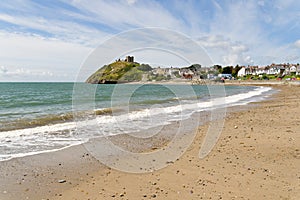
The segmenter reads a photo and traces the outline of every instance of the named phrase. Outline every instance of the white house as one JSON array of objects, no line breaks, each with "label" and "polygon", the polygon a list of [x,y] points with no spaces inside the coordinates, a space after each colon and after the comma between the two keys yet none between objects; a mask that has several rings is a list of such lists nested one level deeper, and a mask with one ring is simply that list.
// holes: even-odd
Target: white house
[{"label": "white house", "polygon": [[270,67],[267,71],[267,74],[270,75],[276,75],[280,74],[280,67],[272,66],[274,67]]},{"label": "white house", "polygon": [[290,73],[292,73],[297,71],[297,67],[295,66],[291,66],[289,69]]},{"label": "white house", "polygon": [[294,72],[296,73],[297,68],[294,66],[290,66],[292,67],[286,67],[283,74],[285,75],[289,75]]},{"label": "white house", "polygon": [[261,66],[263,67],[253,66],[243,67],[239,70],[237,75],[240,77],[247,75],[261,75],[265,74],[270,75],[288,75],[286,74],[296,73],[296,75],[300,75],[300,65],[290,64],[273,64],[269,66]]},{"label": "white house", "polygon": [[242,67],[238,72],[237,76],[240,77],[242,77],[246,75],[246,71],[245,67]]},{"label": "white house", "polygon": [[259,67],[258,69],[257,67],[256,74],[257,75],[267,74],[267,72],[266,67]]}]

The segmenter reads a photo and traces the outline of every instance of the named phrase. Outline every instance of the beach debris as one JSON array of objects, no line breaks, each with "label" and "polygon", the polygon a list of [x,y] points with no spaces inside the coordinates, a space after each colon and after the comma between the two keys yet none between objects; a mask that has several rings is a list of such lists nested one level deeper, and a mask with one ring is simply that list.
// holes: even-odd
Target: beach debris
[{"label": "beach debris", "polygon": [[63,179],[60,180],[58,180],[58,183],[65,183],[67,181]]},{"label": "beach debris", "polygon": [[173,164],[175,162],[173,161],[166,161],[166,164]]}]

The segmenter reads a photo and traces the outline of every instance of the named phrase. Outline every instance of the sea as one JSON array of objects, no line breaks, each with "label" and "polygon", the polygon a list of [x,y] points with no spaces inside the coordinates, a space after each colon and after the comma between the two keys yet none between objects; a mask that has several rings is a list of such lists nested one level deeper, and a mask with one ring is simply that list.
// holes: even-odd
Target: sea
[{"label": "sea", "polygon": [[[93,138],[130,133],[140,131],[190,118],[195,113],[209,111],[222,107],[244,106],[252,102],[261,101],[269,97],[275,91],[269,87],[245,86],[229,86],[217,85],[211,86],[203,85],[139,84],[95,85],[83,83],[0,83],[0,161],[63,149],[75,145],[84,143]],[[87,127],[83,131],[77,127],[79,122]],[[98,129],[89,128],[96,124]]]}]

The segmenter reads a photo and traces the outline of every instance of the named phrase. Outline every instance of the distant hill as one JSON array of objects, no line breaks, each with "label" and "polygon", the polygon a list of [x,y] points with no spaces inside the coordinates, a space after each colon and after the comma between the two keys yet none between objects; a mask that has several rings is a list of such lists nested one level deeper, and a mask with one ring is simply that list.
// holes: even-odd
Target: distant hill
[{"label": "distant hill", "polygon": [[147,81],[151,82],[160,81],[179,80],[180,79],[191,79],[194,77],[201,77],[201,70],[203,71],[200,64],[193,64],[187,67],[180,67],[160,68],[162,67],[153,68],[148,64],[141,64],[137,62],[134,62],[134,56],[127,56],[124,60],[119,59],[112,63],[104,66],[99,69],[89,77],[86,81],[87,83],[98,84],[111,84],[131,82],[143,82]]},{"label": "distant hill", "polygon": [[89,83],[95,84],[102,83],[111,83],[124,82],[141,81],[144,73],[152,70],[152,66],[145,64],[140,64],[136,62],[118,61],[117,61],[107,65],[105,65],[98,70],[87,79],[86,82]]}]

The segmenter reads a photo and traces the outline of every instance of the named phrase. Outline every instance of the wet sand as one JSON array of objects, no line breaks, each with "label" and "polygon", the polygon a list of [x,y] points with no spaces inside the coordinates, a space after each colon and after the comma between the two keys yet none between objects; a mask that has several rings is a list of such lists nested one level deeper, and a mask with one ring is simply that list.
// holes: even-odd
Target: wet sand
[{"label": "wet sand", "polygon": [[[144,173],[127,173],[106,167],[92,157],[88,151],[82,145],[69,148],[61,151],[22,158],[0,163],[0,199],[76,199],[80,200],[113,199],[219,199],[300,199],[300,87],[296,86],[283,85],[274,87],[281,91],[265,102],[257,103],[245,110],[229,114],[226,118],[222,133],[212,152],[202,160],[198,157],[200,146],[209,127],[209,123],[199,127],[196,137],[186,152],[178,159],[167,164],[165,168]],[[138,145],[136,152],[143,151],[143,147],[150,143],[149,147],[153,149],[162,148],[168,140],[157,140]]]}]

